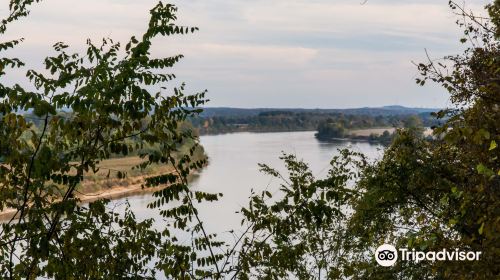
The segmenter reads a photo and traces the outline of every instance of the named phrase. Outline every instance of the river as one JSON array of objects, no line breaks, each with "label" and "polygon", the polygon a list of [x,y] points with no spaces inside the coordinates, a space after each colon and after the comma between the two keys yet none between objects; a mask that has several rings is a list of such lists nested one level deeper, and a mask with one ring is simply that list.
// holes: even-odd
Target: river
[{"label": "river", "polygon": [[[380,157],[383,152],[383,146],[362,142],[351,142],[347,141],[327,143],[318,141],[314,136],[314,131],[301,132],[257,133],[240,133],[206,136],[202,136],[200,140],[209,158],[209,163],[192,182],[191,188],[216,193],[223,193],[224,197],[217,202],[199,205],[201,216],[207,229],[211,232],[223,234],[229,230],[238,228],[242,217],[235,212],[247,205],[248,199],[252,189],[259,191],[267,187],[275,191],[280,182],[260,172],[258,163],[263,163],[284,172],[284,164],[279,158],[283,152],[294,155],[308,163],[313,173],[318,178],[326,177],[329,167],[329,163],[333,156],[338,154],[338,149],[348,148],[365,154],[368,158],[375,159]],[[148,218],[153,217],[157,220],[154,226],[161,228],[163,223],[156,210],[147,209],[147,204],[154,200],[150,193],[114,200],[112,204],[123,205],[127,200],[130,204],[131,208],[139,218]]]}]

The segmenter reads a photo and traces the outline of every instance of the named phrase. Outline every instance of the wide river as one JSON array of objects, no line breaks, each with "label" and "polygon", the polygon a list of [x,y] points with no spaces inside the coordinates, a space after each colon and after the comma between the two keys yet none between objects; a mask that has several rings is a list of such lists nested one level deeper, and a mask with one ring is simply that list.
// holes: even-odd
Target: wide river
[{"label": "wide river", "polygon": [[[338,149],[348,148],[363,153],[372,159],[379,158],[383,152],[383,146],[360,142],[342,142],[328,143],[318,141],[314,136],[315,132],[309,131],[307,132],[256,133],[239,133],[209,136],[202,136],[201,141],[209,158],[209,163],[193,181],[191,188],[216,193],[223,193],[224,197],[217,202],[199,205],[199,210],[205,225],[210,232],[222,234],[227,233],[231,229],[238,229],[242,218],[236,211],[247,205],[251,190],[259,191],[268,188],[272,193],[279,185],[280,181],[260,172],[258,163],[264,163],[279,170],[284,171],[284,163],[278,158],[284,153],[293,154],[308,163],[313,173],[318,178],[326,177],[329,167],[329,163],[333,156],[338,154]],[[139,218],[156,218],[156,227],[162,227],[163,223],[156,210],[147,209],[147,204],[154,200],[151,194],[143,194],[115,200],[111,203],[122,205],[128,200],[132,209]]]}]

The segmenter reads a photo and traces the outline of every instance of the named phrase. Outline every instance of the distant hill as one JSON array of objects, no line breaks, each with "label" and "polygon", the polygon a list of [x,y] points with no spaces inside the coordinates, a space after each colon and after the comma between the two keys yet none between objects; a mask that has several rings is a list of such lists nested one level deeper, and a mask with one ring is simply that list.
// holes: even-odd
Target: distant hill
[{"label": "distant hill", "polygon": [[346,109],[314,109],[292,108],[242,108],[220,107],[206,107],[201,115],[203,117],[210,117],[239,116],[241,117],[256,116],[262,113],[269,112],[292,112],[297,113],[301,112],[320,113],[342,113],[348,115],[363,115],[378,116],[401,115],[408,115],[435,112],[441,110],[436,108],[412,108],[395,105],[390,106],[378,107],[373,108],[369,107]]}]

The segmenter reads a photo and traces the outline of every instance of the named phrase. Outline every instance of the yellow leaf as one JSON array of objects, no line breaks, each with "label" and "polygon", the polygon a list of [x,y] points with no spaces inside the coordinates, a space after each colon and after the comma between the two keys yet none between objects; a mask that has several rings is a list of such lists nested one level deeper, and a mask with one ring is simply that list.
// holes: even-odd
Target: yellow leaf
[{"label": "yellow leaf", "polygon": [[490,151],[495,149],[497,148],[497,144],[495,140],[492,140],[490,144],[490,148],[489,149]]}]

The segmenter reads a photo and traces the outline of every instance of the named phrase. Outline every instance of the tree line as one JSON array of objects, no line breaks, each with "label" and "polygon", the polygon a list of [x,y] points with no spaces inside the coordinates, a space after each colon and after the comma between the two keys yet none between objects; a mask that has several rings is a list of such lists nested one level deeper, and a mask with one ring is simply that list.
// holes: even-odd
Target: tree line
[{"label": "tree line", "polygon": [[254,132],[306,131],[318,131],[322,134],[323,128],[334,123],[346,130],[355,129],[398,127],[399,128],[411,126],[410,122],[418,122],[421,126],[430,127],[438,125],[441,121],[434,118],[430,112],[423,112],[418,114],[408,113],[379,115],[359,114],[353,114],[317,112],[298,112],[283,110],[273,111],[261,112],[255,115],[231,115],[199,116],[191,119],[192,124],[198,130],[201,135],[210,134],[216,134],[247,131]]}]

